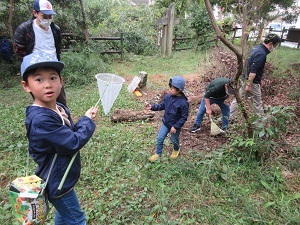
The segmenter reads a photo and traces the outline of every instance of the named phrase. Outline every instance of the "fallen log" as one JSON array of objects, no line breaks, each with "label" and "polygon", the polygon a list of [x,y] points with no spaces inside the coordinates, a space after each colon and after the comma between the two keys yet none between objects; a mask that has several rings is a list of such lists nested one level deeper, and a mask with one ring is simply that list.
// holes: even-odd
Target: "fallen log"
[{"label": "fallen log", "polygon": [[140,120],[148,120],[146,119],[152,120],[156,112],[148,110],[139,111],[135,111],[125,110],[115,109],[114,113],[111,116],[111,122],[123,122],[121,121],[130,122]]}]

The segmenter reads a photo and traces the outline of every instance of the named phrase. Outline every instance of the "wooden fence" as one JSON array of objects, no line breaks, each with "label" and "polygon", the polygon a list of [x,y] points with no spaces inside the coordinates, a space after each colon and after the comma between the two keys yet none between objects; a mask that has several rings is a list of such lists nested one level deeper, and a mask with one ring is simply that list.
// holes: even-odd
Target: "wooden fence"
[{"label": "wooden fence", "polygon": [[[262,37],[266,36],[264,35],[273,32],[275,32],[282,40],[284,34],[287,30],[286,29],[280,30],[276,30],[271,27],[266,27],[268,28],[264,28],[264,32],[265,31]],[[242,28],[234,27],[232,30],[233,33],[231,41],[234,43],[235,39],[238,39],[242,37],[242,33],[238,34],[239,30],[243,31],[242,30]],[[251,30],[248,37],[248,40],[257,40],[258,36],[258,32],[255,30]],[[267,31],[269,32],[266,32]]]},{"label": "wooden fence", "polygon": [[[120,54],[121,60],[125,59],[124,58],[124,40],[123,33],[120,33],[120,37],[89,37],[89,40],[104,41],[120,41],[120,48],[111,50],[112,49],[101,51],[100,54]],[[77,41],[84,41],[84,37],[80,35],[69,33],[62,33],[62,37],[63,41],[62,51],[67,51],[71,50],[70,47]]]},{"label": "wooden fence", "polygon": [[[282,41],[296,42],[298,44],[297,48],[299,48],[300,42],[300,29],[293,28],[287,29],[283,28],[283,30],[275,30],[271,27],[269,27],[264,29],[265,31],[263,37],[267,34],[272,32],[276,33],[280,37]],[[182,41],[191,41],[195,40],[195,38],[189,37],[179,37],[175,34],[173,41],[173,49],[174,51],[185,50],[194,48],[194,46],[184,47],[178,47]],[[241,34],[239,34],[239,30],[243,30],[241,28],[236,27],[232,29],[231,38],[231,42],[234,43],[235,39],[237,39],[241,38]],[[248,40],[256,40],[258,37],[258,32],[254,31],[251,31]],[[204,43],[202,43],[198,44],[198,46],[206,43],[216,41],[217,39],[216,37],[215,39],[209,40]]]},{"label": "wooden fence", "polygon": [[[186,47],[177,47],[180,43],[181,42],[186,41],[190,41],[190,42],[196,39],[192,37],[178,37],[176,34],[173,39],[173,50],[176,51],[192,49],[196,46],[192,44],[194,43],[190,43],[190,46]],[[206,43],[217,41],[217,38],[213,38],[213,39],[206,41],[202,43],[197,43],[197,47],[198,46],[202,45]]]},{"label": "wooden fence", "polygon": [[190,41],[194,39],[195,38],[189,37],[178,37],[176,34],[175,37],[173,39],[173,49],[174,51],[185,50],[194,48],[194,46],[184,47],[182,47],[178,48],[177,46],[178,42],[186,41],[186,40]]},{"label": "wooden fence", "polygon": [[[277,33],[280,38],[284,41],[284,40],[298,43],[298,49],[300,44],[300,29],[290,29],[288,30],[284,28],[283,30],[275,30],[270,27],[264,29],[269,31],[267,33],[273,32]],[[102,41],[120,41],[120,45],[119,49],[107,50],[101,51],[100,54],[120,54],[121,60],[125,59],[124,58],[124,42],[123,33],[120,33],[120,37],[90,37],[89,40]],[[191,49],[195,47],[192,41],[196,39],[192,37],[178,37],[176,34],[173,39],[173,46],[172,50],[177,51]],[[78,41],[84,41],[84,37],[80,35],[69,33],[62,33],[63,43],[62,51],[69,51],[71,46]],[[236,27],[232,29],[231,42],[234,43],[235,39],[241,38],[241,34],[238,34],[238,31],[243,29]],[[255,31],[251,31],[248,40],[256,40],[259,33]],[[186,41],[190,42],[188,46],[183,47],[179,47],[181,43]],[[209,40],[204,43],[196,44],[199,46],[209,42],[217,41],[217,38],[213,38],[215,39]],[[284,36],[287,32],[287,39],[284,39]],[[292,32],[293,32],[293,36],[288,34]],[[290,39],[289,36],[294,37]],[[296,39],[295,37],[296,33]]]}]

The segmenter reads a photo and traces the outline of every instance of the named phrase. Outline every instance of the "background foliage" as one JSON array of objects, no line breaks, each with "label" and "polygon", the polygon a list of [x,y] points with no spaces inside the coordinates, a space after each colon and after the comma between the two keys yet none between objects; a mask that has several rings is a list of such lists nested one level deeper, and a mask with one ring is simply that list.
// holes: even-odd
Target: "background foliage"
[{"label": "background foliage", "polygon": [[[89,35],[94,37],[101,36],[120,36],[121,31],[124,35],[124,46],[125,56],[129,53],[144,55],[155,55],[159,54],[159,46],[157,46],[158,34],[159,28],[156,23],[157,19],[162,17],[162,14],[170,4],[157,4],[149,7],[145,6],[134,7],[128,4],[128,1],[118,1],[92,0],[90,1],[84,1],[84,6],[87,17],[87,22],[89,30]],[[95,74],[95,72],[106,71],[109,66],[110,61],[115,59],[117,56],[100,56],[101,51],[120,48],[120,41],[91,41],[87,44],[83,42],[82,20],[82,13],[79,4],[74,4],[74,1],[60,1],[52,0],[53,7],[57,14],[54,18],[54,22],[60,26],[62,33],[74,33],[82,37],[74,41],[69,48],[73,51],[62,55],[62,61],[67,62],[67,66],[64,72],[64,77],[67,85],[75,85],[88,83],[90,79],[89,74]],[[177,47],[184,46],[197,47],[198,43],[203,44],[205,40],[212,37],[213,33],[203,4],[191,4],[187,2],[181,4],[177,1],[176,6],[180,7],[177,15],[180,19],[180,23],[175,27],[174,34],[180,37],[193,37],[197,39],[196,44],[190,41],[178,42]],[[32,18],[32,1],[24,0],[15,0],[13,5],[15,11],[12,25],[14,30],[24,21]],[[9,37],[8,20],[9,3],[0,1],[0,35]],[[19,64],[15,60],[11,65],[0,60],[1,67],[0,80],[9,80],[12,74],[17,74],[19,70]],[[62,43],[66,43],[66,38]]]}]

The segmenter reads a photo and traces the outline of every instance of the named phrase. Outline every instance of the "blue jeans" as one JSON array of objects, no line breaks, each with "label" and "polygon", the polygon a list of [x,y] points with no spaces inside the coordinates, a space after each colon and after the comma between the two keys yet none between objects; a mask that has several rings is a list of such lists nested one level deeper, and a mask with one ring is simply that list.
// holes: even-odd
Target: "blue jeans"
[{"label": "blue jeans", "polygon": [[[220,108],[222,112],[222,129],[226,129],[228,128],[230,113],[230,107],[224,103],[225,99],[216,99],[210,98],[210,104],[217,104]],[[203,119],[203,117],[206,112],[205,101],[203,97],[197,113],[197,117],[195,123],[199,127]]]},{"label": "blue jeans", "polygon": [[73,189],[61,197],[57,198],[49,198],[49,201],[52,203],[56,210],[55,221],[55,225],[86,225],[86,220],[84,212],[81,210],[79,202],[75,191]]},{"label": "blue jeans", "polygon": [[[162,153],[163,145],[165,139],[170,131],[170,128],[169,128],[163,124],[162,124],[158,134],[157,139],[156,154],[160,155],[161,157]],[[174,147],[174,150],[178,151],[180,146],[179,137],[181,130],[182,129],[176,129],[176,133],[174,134],[172,133],[170,138],[172,143]]]}]

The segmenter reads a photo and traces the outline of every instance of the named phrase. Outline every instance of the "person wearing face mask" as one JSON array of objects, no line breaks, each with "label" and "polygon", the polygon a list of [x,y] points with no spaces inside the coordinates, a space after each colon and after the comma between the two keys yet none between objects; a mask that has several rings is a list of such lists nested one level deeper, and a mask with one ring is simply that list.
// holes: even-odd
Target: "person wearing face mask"
[{"label": "person wearing face mask", "polygon": [[[251,98],[253,107],[254,113],[259,115],[264,113],[261,94],[261,82],[263,74],[266,61],[267,55],[275,49],[281,41],[280,37],[278,35],[270,33],[266,37],[263,42],[253,48],[250,52],[249,58],[246,60],[245,67],[245,72],[242,78],[242,86],[239,91],[239,92],[242,97],[244,90],[247,97]],[[234,117],[238,105],[236,99],[234,99],[231,104],[230,109],[230,118]]]},{"label": "person wearing face mask", "polygon": [[[33,4],[33,18],[20,24],[16,30],[14,36],[14,46],[17,57],[19,62],[22,63],[24,56],[28,55],[32,53],[41,51],[45,52],[49,54],[55,55],[60,62],[60,57],[62,41],[61,32],[60,28],[53,21],[53,16],[57,14],[53,10],[52,5],[49,1],[45,0],[35,0]],[[57,99],[57,101],[65,105],[66,105],[66,95],[63,86],[61,92]]]}]

